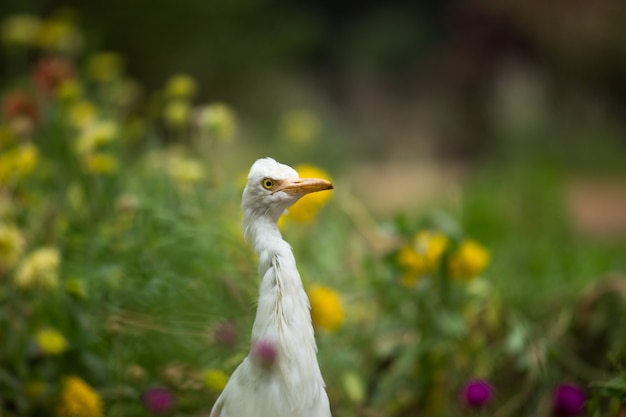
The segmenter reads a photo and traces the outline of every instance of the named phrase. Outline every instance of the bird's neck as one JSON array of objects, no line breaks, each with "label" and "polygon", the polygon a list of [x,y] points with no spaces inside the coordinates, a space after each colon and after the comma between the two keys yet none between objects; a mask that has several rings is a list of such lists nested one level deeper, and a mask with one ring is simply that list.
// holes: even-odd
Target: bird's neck
[{"label": "bird's neck", "polygon": [[268,293],[275,297],[274,302],[280,304],[286,297],[294,295],[304,296],[304,307],[308,312],[308,302],[290,245],[283,239],[278,227],[276,220],[269,216],[259,216],[246,225],[246,238],[253,247],[258,256],[259,274],[262,279],[260,290],[260,296],[267,295],[269,288],[277,290]]},{"label": "bird's neck", "polygon": [[252,335],[253,339],[268,336],[282,338],[288,336],[297,338],[300,342],[311,346],[314,354],[315,343],[309,308],[309,302],[302,283],[290,245],[283,239],[277,225],[276,220],[269,216],[258,216],[254,218],[247,218],[245,234],[246,238],[253,247],[259,258],[259,273],[262,279],[260,287],[256,318]]},{"label": "bird's neck", "polygon": [[[288,244],[284,241],[277,225],[277,220],[266,213],[260,214],[253,212],[246,212],[244,220],[245,229],[244,232],[246,241],[251,244],[260,259],[265,255],[277,252],[286,247],[290,249]],[[263,262],[259,262],[259,273],[263,276],[267,269]]]},{"label": "bird's neck", "polygon": [[252,342],[263,340],[274,342],[277,348],[278,360],[268,373],[265,369],[251,365],[256,376],[269,376],[282,385],[288,401],[293,410],[303,406],[309,407],[317,401],[324,384],[316,357],[317,351],[309,307],[309,301],[302,284],[291,248],[287,242],[283,240],[275,219],[270,216],[252,216],[246,212],[245,221],[245,234],[248,241],[253,246],[259,257],[259,272],[262,278],[260,286],[256,317],[252,331]]}]

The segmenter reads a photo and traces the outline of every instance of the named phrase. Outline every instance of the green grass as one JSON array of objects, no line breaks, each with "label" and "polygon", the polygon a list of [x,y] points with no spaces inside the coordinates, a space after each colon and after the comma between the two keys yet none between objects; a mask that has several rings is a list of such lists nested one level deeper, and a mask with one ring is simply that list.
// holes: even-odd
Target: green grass
[{"label": "green grass", "polygon": [[482,167],[464,188],[461,221],[467,233],[485,242],[493,252],[493,265],[488,273],[505,298],[527,312],[540,311],[554,301],[571,302],[585,287],[615,271],[623,271],[626,266],[626,260],[623,255],[626,245],[626,238],[604,239],[582,236],[575,231],[567,205],[566,190],[567,180],[574,178],[574,172],[552,161],[543,161],[529,160],[489,163]]}]

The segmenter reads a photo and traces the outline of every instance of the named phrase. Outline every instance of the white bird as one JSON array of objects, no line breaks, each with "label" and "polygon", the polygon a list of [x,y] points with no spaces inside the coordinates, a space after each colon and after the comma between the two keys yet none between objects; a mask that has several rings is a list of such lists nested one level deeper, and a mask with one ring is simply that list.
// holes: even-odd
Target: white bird
[{"label": "white bird", "polygon": [[212,417],[331,417],[329,401],[317,359],[317,352],[310,312],[310,305],[302,283],[290,245],[282,237],[277,225],[278,220],[284,211],[306,194],[334,188],[331,183],[323,179],[300,178],[295,170],[270,158],[256,160],[251,168],[242,198],[242,207],[244,211],[244,235],[247,242],[251,243],[259,259],[258,271],[262,278],[256,315],[252,331],[252,342],[250,352],[233,373],[210,413]]}]

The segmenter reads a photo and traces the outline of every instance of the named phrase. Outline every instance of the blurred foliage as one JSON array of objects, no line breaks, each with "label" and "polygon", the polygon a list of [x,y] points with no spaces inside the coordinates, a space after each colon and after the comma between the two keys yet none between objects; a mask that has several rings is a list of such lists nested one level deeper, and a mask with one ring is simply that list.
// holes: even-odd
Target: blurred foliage
[{"label": "blurred foliage", "polygon": [[[330,91],[330,101],[339,104],[335,110],[349,109],[346,115],[353,116],[373,92],[362,92],[366,80],[383,86],[386,101],[397,100],[414,106],[423,97],[446,114],[437,115],[436,125],[455,120],[455,126],[439,126],[439,136],[465,151],[490,142],[489,109],[494,87],[507,78],[509,67],[520,64],[540,79],[539,87],[545,90],[548,110],[566,111],[568,119],[618,117],[626,102],[626,80],[623,69],[626,64],[626,48],[621,36],[626,6],[620,0],[604,0],[599,4],[576,4],[512,1],[505,4],[493,0],[389,2],[363,1],[356,8],[352,2],[300,0],[296,1],[266,0],[206,1],[184,0],[174,5],[167,0],[124,2],[119,0],[87,2],[72,0],[6,0],[1,15],[29,10],[46,16],[64,6],[76,11],[75,18],[87,28],[79,41],[93,48],[120,51],[125,57],[131,74],[139,78],[150,90],[160,87],[170,75],[182,71],[198,79],[202,97],[218,98],[258,115],[276,114],[278,102],[305,100],[314,105],[318,99],[310,91]],[[533,94],[533,85],[523,87],[522,94]]]},{"label": "blurred foliage", "polygon": [[[464,181],[460,205],[417,213],[399,214],[393,219],[372,219],[339,178],[342,144],[329,148],[336,136],[323,114],[302,106],[282,110],[276,142],[268,143],[265,127],[252,126],[261,140],[244,142],[249,125],[226,102],[204,100],[214,84],[186,69],[183,58],[163,52],[169,63],[152,88],[128,75],[126,55],[98,48],[97,33],[84,32],[77,14],[62,8],[43,17],[27,13],[7,15],[2,22],[2,114],[0,129],[0,409],[3,415],[141,416],[174,413],[181,416],[205,416],[231,373],[247,353],[257,287],[255,260],[240,235],[239,200],[248,162],[269,151],[308,163],[298,170],[329,178],[321,164],[337,177],[337,190],[331,200],[302,200],[280,226],[292,245],[313,306],[321,364],[335,416],[465,415],[468,406],[498,416],[580,412],[579,404],[559,404],[554,393],[568,389],[587,399],[585,407],[591,416],[617,412],[624,398],[625,304],[623,242],[581,239],[572,231],[563,206],[563,176],[572,169],[592,167],[586,148],[573,161],[559,157],[558,149],[540,153],[521,152],[524,135],[550,131],[536,114],[517,120],[513,105],[492,127],[497,137],[508,136]],[[390,51],[377,36],[389,30],[391,38],[431,36],[438,31],[411,27],[396,9],[378,19],[365,11],[362,26],[372,39],[349,60],[368,67],[366,60],[381,53],[391,65],[410,48],[405,43]],[[319,32],[296,17],[267,12],[269,32],[255,40],[270,47],[299,50]],[[133,3],[119,8],[107,3],[107,18],[130,18],[114,36],[137,41],[136,52],[146,66],[159,66],[146,38],[133,38],[125,30],[167,34],[175,48],[186,49],[171,31],[149,30],[133,23],[147,6]],[[270,2],[242,1],[203,5],[237,32],[269,7]],[[459,398],[476,380],[491,391],[480,401]],[[260,48],[252,58],[276,65],[275,56]],[[103,3],[84,5],[90,19],[102,14]],[[241,50],[227,38],[208,38],[239,54]],[[250,69],[238,61],[231,66],[252,75],[264,65]],[[611,126],[590,131],[613,138]],[[619,153],[606,151],[607,160],[618,161]],[[614,172],[624,173],[619,163],[613,163]],[[207,27],[223,35],[224,27]],[[282,105],[269,94],[271,105]]]}]

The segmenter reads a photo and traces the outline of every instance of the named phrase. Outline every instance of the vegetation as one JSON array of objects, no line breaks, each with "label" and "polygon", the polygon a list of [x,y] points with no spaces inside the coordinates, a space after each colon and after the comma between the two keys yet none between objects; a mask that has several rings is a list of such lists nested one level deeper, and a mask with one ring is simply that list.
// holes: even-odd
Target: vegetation
[{"label": "vegetation", "polygon": [[[72,15],[61,12],[44,19],[31,15],[12,15],[2,23],[5,60],[11,64],[2,77],[2,118],[0,122],[0,414],[8,416],[206,416],[233,369],[247,353],[258,283],[256,262],[240,233],[240,196],[247,169],[254,159],[289,143],[301,174],[339,179],[334,193],[307,196],[285,215],[280,227],[293,246],[312,304],[312,314],[317,331],[320,361],[335,416],[492,415],[605,415],[617,412],[626,396],[626,333],[625,241],[583,238],[572,229],[564,203],[564,186],[571,171],[585,165],[587,152],[581,152],[578,161],[560,159],[557,153],[522,154],[515,149],[497,148],[463,179],[460,202],[436,204],[432,209],[377,218],[341,184],[340,156],[324,159],[323,147],[315,142],[322,120],[310,110],[289,111],[283,122],[281,142],[262,146],[248,138],[246,121],[225,103],[197,103],[198,81],[185,74],[173,75],[161,89],[148,94],[124,72],[124,57],[109,51],[89,51]],[[624,173],[617,162],[613,172]]]}]

